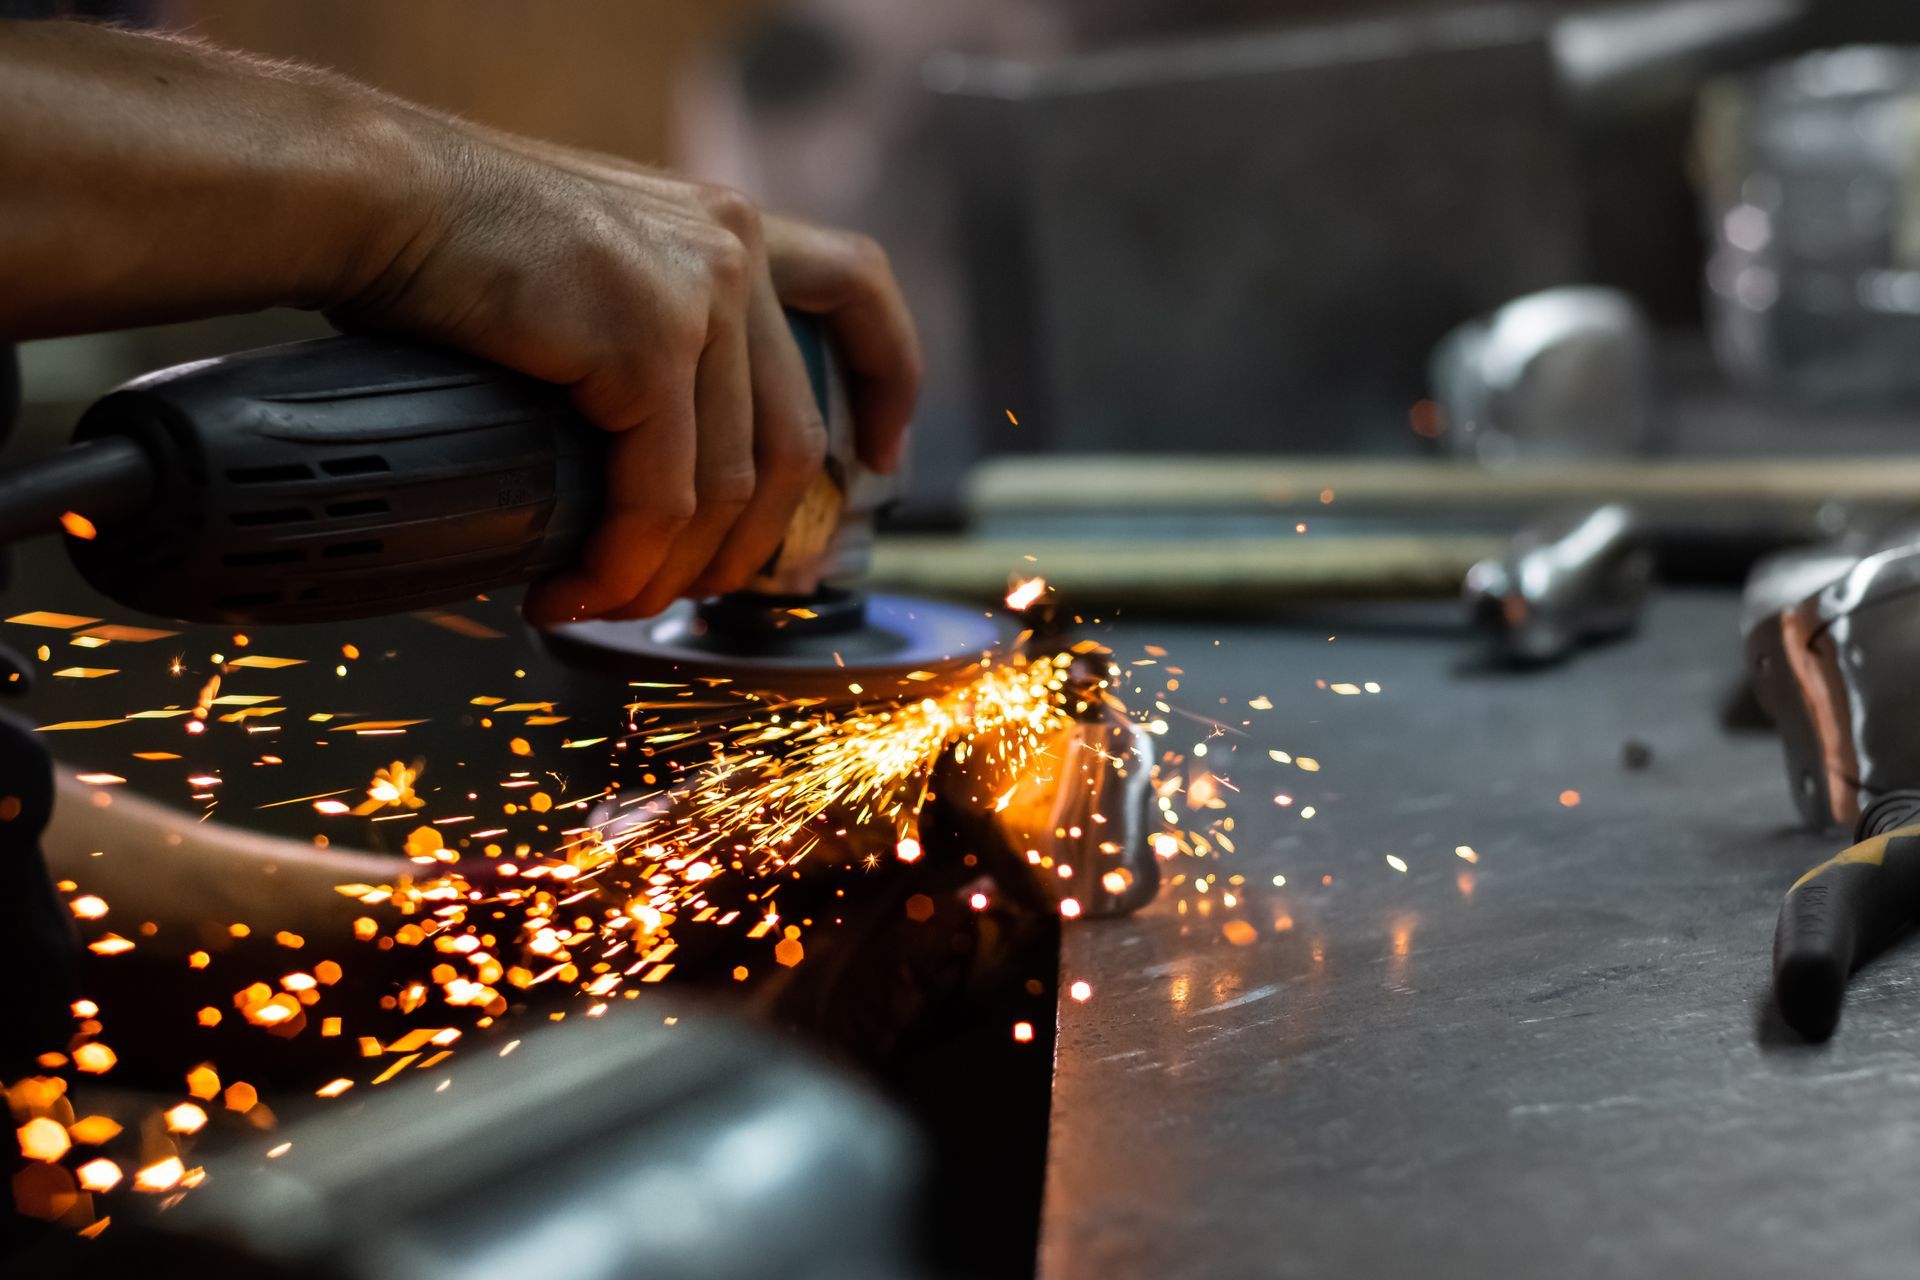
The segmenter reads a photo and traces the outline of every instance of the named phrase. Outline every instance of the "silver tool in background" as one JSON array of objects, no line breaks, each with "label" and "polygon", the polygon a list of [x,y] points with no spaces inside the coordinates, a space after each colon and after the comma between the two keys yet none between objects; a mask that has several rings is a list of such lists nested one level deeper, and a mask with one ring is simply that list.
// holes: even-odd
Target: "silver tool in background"
[{"label": "silver tool in background", "polygon": [[1429,366],[1434,397],[1444,414],[1443,442],[1455,453],[1496,467],[1522,458],[1572,460],[1643,453],[1652,442],[1655,424],[1652,336],[1637,304],[1619,290],[1595,286],[1563,286],[1516,298],[1490,314],[1455,328],[1436,348]]},{"label": "silver tool in background", "polygon": [[[1747,666],[1757,700],[1780,730],[1791,791],[1804,820],[1812,827],[1852,826],[1876,799],[1920,782],[1920,593],[1920,544],[1910,543],[1872,552],[1802,599],[1758,618],[1746,635]],[[1788,578],[1778,564],[1750,590],[1750,598],[1764,600]],[[1824,573],[1827,566],[1801,565],[1803,571]]]},{"label": "silver tool in background", "polygon": [[1649,595],[1653,574],[1653,554],[1631,508],[1616,502],[1573,517],[1542,523],[1521,532],[1504,555],[1477,563],[1466,575],[1464,592],[1469,614],[1495,660],[1512,665],[1541,665],[1562,659],[1581,645],[1623,635],[1634,627]]},{"label": "silver tool in background", "polygon": [[1920,544],[1920,524],[1910,512],[1876,519],[1859,519],[1843,528],[1834,537],[1774,552],[1757,560],[1744,581],[1739,628],[1743,640],[1775,615],[1804,601],[1845,576],[1866,557],[1893,548]]}]

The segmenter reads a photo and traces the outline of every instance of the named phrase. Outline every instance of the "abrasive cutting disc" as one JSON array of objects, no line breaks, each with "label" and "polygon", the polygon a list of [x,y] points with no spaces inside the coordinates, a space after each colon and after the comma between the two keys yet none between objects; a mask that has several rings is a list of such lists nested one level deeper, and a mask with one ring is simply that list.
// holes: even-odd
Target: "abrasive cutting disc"
[{"label": "abrasive cutting disc", "polygon": [[851,630],[815,631],[802,627],[755,636],[716,631],[702,623],[694,603],[683,601],[653,618],[631,621],[594,621],[566,624],[544,633],[545,643],[563,662],[636,680],[679,681],[726,679],[738,687],[793,697],[847,697],[849,683],[859,683],[866,695],[884,696],[895,683],[902,691],[931,690],[951,682],[1000,646],[1001,628],[978,608],[908,597],[873,595],[866,598],[865,622]]}]

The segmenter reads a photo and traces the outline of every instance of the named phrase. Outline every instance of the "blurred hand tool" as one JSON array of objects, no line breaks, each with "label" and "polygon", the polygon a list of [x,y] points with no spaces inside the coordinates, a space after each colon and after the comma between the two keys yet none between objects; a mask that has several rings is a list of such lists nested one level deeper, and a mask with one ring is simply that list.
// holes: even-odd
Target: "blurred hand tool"
[{"label": "blurred hand tool", "polygon": [[1431,382],[1445,418],[1444,442],[1456,452],[1490,465],[1508,464],[1520,458],[1569,459],[1627,455],[1645,451],[1653,432],[1652,341],[1647,323],[1632,300],[1616,289],[1567,285],[1517,298],[1487,316],[1454,329],[1436,348],[1431,361]]},{"label": "blurred hand tool", "polygon": [[1504,555],[1477,563],[1466,575],[1464,594],[1471,618],[1497,660],[1513,665],[1537,665],[1558,661],[1580,645],[1624,634],[1635,625],[1652,585],[1653,557],[1631,509],[1621,504],[1609,504],[1578,516],[1549,522],[1521,531]]},{"label": "blurred hand tool", "polygon": [[1860,817],[1856,844],[1806,873],[1789,890],[1781,906],[1774,942],[1774,994],[1782,1017],[1792,1028],[1813,1039],[1826,1039],[1838,1024],[1846,982],[1854,969],[1885,947],[1920,916],[1920,791],[1898,791],[1879,799]]},{"label": "blurred hand tool", "polygon": [[1920,543],[1920,526],[1909,513],[1896,518],[1859,520],[1851,523],[1832,538],[1775,552],[1758,559],[1747,575],[1742,594],[1740,629],[1743,642],[1759,627],[1782,612],[1816,595],[1821,589],[1841,579],[1869,555],[1893,548]]},{"label": "blurred hand tool", "polygon": [[1756,697],[1781,730],[1790,786],[1803,818],[1811,827],[1853,826],[1873,803],[1885,795],[1920,784],[1920,684],[1914,655],[1920,652],[1920,543],[1867,554],[1833,582],[1756,624],[1746,638],[1747,659]]},{"label": "blurred hand tool", "polygon": [[[1920,682],[1914,656],[1920,652],[1920,544],[1905,544],[1867,554],[1814,593],[1753,623],[1745,643],[1755,696],[1780,729],[1793,798],[1810,827],[1852,826],[1857,844],[1800,879],[1783,902],[1775,943],[1775,992],[1783,1018],[1806,1035],[1823,1038],[1835,1027],[1846,976],[1920,914],[1920,718]],[[1779,569],[1756,582],[1763,595],[1782,574]]]}]

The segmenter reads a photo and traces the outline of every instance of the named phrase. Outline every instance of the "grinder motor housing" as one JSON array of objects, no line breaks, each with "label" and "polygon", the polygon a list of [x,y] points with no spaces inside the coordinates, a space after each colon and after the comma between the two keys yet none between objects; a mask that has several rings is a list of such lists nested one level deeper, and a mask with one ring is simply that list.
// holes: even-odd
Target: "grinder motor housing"
[{"label": "grinder motor housing", "polygon": [[[603,508],[607,436],[573,410],[563,389],[451,351],[359,335],[338,335],[184,365],[138,379],[94,404],[74,436],[119,482],[77,511],[98,523],[97,537],[70,539],[74,562],[91,584],[119,602],[163,617],[244,624],[337,621],[425,608],[538,577],[572,564]],[[859,576],[869,541],[857,528],[891,492],[889,480],[864,471],[853,458],[853,428],[817,320],[789,313],[830,438],[825,472],[754,591],[780,596],[811,593],[824,578]]]}]

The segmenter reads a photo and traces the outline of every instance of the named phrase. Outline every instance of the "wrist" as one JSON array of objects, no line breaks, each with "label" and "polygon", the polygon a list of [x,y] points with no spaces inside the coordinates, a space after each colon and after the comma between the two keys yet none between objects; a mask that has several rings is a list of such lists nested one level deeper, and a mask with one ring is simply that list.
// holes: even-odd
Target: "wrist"
[{"label": "wrist", "polygon": [[458,182],[458,158],[445,127],[408,105],[350,84],[333,85],[321,128],[329,133],[318,175],[329,210],[297,290],[296,305],[318,309],[351,305],[403,281],[434,240],[450,203],[448,191]]}]

